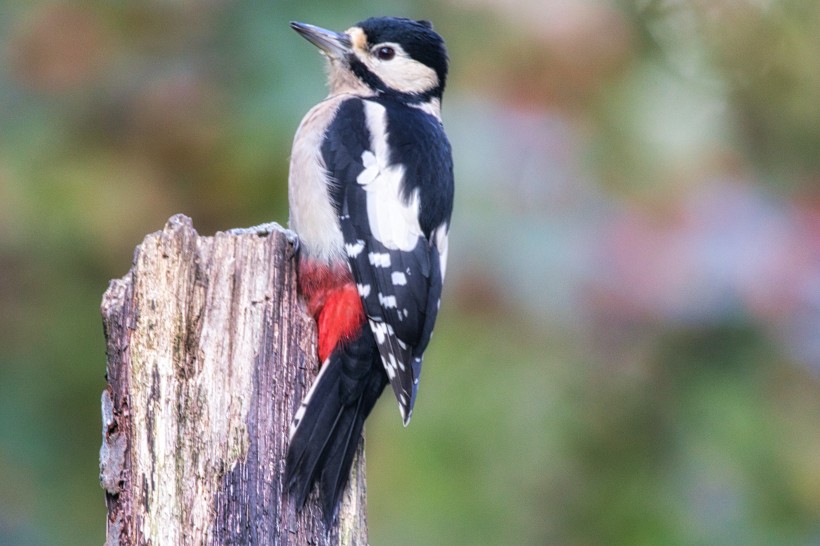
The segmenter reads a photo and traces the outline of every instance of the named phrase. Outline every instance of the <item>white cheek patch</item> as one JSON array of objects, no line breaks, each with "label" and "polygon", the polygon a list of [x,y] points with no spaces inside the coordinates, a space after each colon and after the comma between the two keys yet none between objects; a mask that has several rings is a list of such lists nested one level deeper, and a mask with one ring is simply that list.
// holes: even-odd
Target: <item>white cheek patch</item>
[{"label": "white cheek patch", "polygon": [[413,60],[397,43],[381,43],[377,47],[389,46],[397,52],[393,59],[384,61],[377,58],[370,53],[359,48],[354,48],[355,52],[360,61],[365,64],[370,71],[378,76],[388,87],[402,92],[413,93],[423,93],[435,88],[439,85],[437,73],[431,68],[418,61]]},{"label": "white cheek patch", "polygon": [[421,93],[433,89],[438,86],[438,80],[436,72],[431,68],[417,61],[404,57],[396,57],[390,61],[380,62],[378,67],[372,69],[389,87],[406,92]]}]

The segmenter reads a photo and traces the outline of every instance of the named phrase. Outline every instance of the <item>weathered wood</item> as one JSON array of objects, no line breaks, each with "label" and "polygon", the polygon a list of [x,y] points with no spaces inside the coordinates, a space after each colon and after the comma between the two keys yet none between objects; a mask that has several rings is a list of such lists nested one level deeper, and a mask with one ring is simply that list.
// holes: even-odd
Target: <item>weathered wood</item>
[{"label": "weathered wood", "polygon": [[318,369],[313,321],[302,311],[296,297],[293,249],[281,232],[266,235],[217,233],[214,237],[199,237],[188,218],[179,214],[170,219],[163,230],[147,236],[135,252],[132,270],[124,278],[112,281],[102,300],[102,312],[107,345],[107,387],[102,394],[103,440],[100,456],[100,477],[108,509],[106,545],[149,544],[154,546],[200,544],[302,545],[367,544],[364,459],[361,447],[340,513],[338,526],[325,531],[315,490],[304,510],[298,515],[281,489],[289,426],[292,415]]}]

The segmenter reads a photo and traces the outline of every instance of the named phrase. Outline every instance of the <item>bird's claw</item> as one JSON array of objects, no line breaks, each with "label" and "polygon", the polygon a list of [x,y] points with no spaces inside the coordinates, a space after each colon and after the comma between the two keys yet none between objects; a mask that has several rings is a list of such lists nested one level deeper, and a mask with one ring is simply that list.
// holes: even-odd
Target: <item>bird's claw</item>
[{"label": "bird's claw", "polygon": [[264,237],[272,233],[277,232],[282,233],[293,248],[294,252],[298,252],[300,245],[299,236],[293,231],[282,226],[276,222],[270,222],[244,228],[235,228],[227,230],[226,233],[233,235],[244,235],[249,234]]},{"label": "bird's claw", "polygon": [[226,233],[233,235],[242,235],[249,234],[256,235],[263,237],[277,231],[280,232],[286,232],[291,231],[284,228],[276,222],[270,222],[244,228],[235,228],[227,230]]},{"label": "bird's claw", "polygon": [[283,233],[290,244],[292,245],[294,254],[298,253],[300,246],[300,238],[296,232],[289,229],[284,229]]}]

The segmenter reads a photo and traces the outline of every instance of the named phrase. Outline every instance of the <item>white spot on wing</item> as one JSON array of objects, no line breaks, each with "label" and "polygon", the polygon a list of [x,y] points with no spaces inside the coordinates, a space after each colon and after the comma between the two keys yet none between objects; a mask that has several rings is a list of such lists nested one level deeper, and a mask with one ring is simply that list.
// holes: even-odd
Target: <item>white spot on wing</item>
[{"label": "white spot on wing", "polygon": [[387,374],[390,381],[392,382],[393,380],[396,376],[396,367],[391,362],[387,362],[386,364],[385,362],[385,370]]},{"label": "white spot on wing", "polygon": [[347,254],[349,258],[355,258],[363,251],[365,246],[364,241],[360,240],[356,240],[358,241],[354,244],[349,243],[345,244],[345,249]]},{"label": "white spot on wing", "polygon": [[378,295],[380,305],[385,308],[397,308],[397,303],[395,295],[388,296],[384,296],[381,292]]},{"label": "white spot on wing", "polygon": [[388,367],[393,368],[391,369],[395,372],[396,369],[399,368],[403,369],[403,365],[397,359],[395,355],[391,353],[388,358]]},{"label": "white spot on wing", "polygon": [[372,321],[370,321],[371,328],[378,344],[382,346],[385,342],[387,333],[386,324],[382,322]]},{"label": "white spot on wing", "polygon": [[371,285],[369,284],[361,284],[357,283],[357,290],[360,296],[361,297],[366,298],[369,296],[371,289]]},{"label": "white spot on wing", "polygon": [[407,284],[407,280],[406,275],[402,272],[398,271],[394,271],[391,275],[391,279],[393,284],[399,286],[403,286]]},{"label": "white spot on wing", "polygon": [[386,268],[391,266],[391,259],[389,253],[384,253],[372,252],[368,254],[368,258],[371,265],[375,267],[382,267]]}]

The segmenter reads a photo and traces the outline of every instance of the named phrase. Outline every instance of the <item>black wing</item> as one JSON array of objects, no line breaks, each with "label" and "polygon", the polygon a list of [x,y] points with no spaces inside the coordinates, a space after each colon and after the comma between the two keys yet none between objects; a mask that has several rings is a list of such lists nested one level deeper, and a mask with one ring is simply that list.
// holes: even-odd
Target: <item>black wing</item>
[{"label": "black wing", "polygon": [[351,99],[342,103],[328,131],[322,151],[325,164],[335,183],[332,196],[338,211],[348,259],[385,368],[397,399],[404,423],[409,422],[416,395],[423,353],[431,335],[441,295],[446,241],[446,231],[452,206],[452,166],[449,146],[439,123],[431,116],[415,108],[380,103],[372,100]]}]

